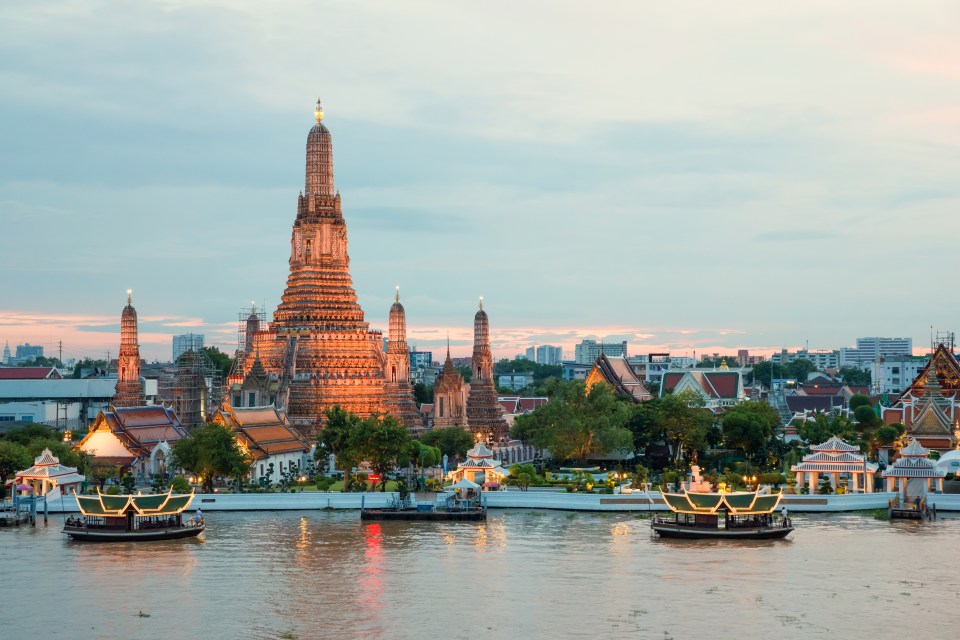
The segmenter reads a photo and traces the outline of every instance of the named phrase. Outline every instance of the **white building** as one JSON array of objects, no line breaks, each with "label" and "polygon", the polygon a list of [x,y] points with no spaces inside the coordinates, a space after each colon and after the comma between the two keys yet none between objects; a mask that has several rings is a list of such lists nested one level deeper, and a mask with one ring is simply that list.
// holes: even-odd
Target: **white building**
[{"label": "white building", "polygon": [[587,364],[583,364],[573,361],[561,361],[562,372],[561,377],[563,381],[576,380],[585,380],[588,374],[593,367],[593,363]]},{"label": "white building", "polygon": [[587,339],[575,346],[575,362],[582,364],[593,365],[602,353],[608,356],[621,357],[627,358],[627,342],[623,341],[619,343],[599,343],[594,340]]},{"label": "white building", "polygon": [[[0,380],[0,422],[17,420],[44,424],[51,427],[75,430],[84,430],[96,419],[100,411],[108,407],[115,393],[116,378],[79,379]],[[154,396],[156,391],[154,383]]]},{"label": "white building", "polygon": [[813,363],[818,371],[824,371],[828,369],[838,369],[840,365],[840,350],[811,350],[803,349],[793,352],[789,352],[786,350],[771,355],[770,362],[778,364],[788,364],[800,360],[807,360]]},{"label": "white building", "polygon": [[665,353],[661,354],[657,353],[628,357],[627,361],[631,368],[637,376],[651,385],[655,386],[660,384],[663,376],[667,371],[692,369],[696,367],[696,359],[688,356],[672,356]]},{"label": "white building", "polygon": [[907,389],[929,360],[925,357],[901,355],[899,356],[881,356],[868,365],[871,376],[872,389],[874,393],[902,393]]},{"label": "white building", "polygon": [[562,347],[551,345],[541,345],[536,348],[536,363],[544,365],[559,365],[562,360]]},{"label": "white building", "polygon": [[904,338],[866,337],[857,339],[857,348],[840,348],[840,367],[855,367],[864,369],[879,357],[906,355],[912,355],[913,350],[912,343],[912,338]]}]

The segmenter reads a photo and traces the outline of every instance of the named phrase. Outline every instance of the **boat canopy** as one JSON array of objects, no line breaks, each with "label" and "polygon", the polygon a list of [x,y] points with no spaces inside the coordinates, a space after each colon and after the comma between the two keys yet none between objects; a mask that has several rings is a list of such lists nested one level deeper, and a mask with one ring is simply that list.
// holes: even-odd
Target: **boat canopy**
[{"label": "boat canopy", "polygon": [[95,496],[88,496],[76,495],[79,508],[83,516],[124,516],[132,506],[136,516],[168,516],[180,513],[189,507],[194,494],[173,494],[172,489],[164,494],[138,495],[106,495],[99,493]]},{"label": "boat canopy", "polygon": [[782,494],[760,494],[756,492],[712,493],[694,493],[686,492],[681,494],[663,493],[668,508],[677,513],[692,514],[715,514],[719,511],[725,511],[731,515],[754,515],[767,514],[773,512],[779,504]]}]

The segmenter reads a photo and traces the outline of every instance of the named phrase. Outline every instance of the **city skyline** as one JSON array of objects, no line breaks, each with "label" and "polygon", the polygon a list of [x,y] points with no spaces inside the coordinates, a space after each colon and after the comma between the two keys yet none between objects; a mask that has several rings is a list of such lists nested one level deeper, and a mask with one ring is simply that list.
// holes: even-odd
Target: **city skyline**
[{"label": "city skyline", "polygon": [[[12,126],[1,154],[0,207],[8,230],[10,271],[0,286],[0,341],[64,346],[64,357],[100,357],[119,348],[119,319],[128,287],[141,318],[141,351],[148,360],[165,359],[173,335],[194,332],[231,353],[240,309],[256,298],[270,316],[283,289],[306,131],[318,93],[325,103],[348,228],[353,279],[368,322],[384,332],[395,285],[400,284],[411,346],[438,351],[450,333],[453,355],[469,355],[477,298],[485,295],[495,356],[511,357],[533,344],[558,344],[568,356],[580,339],[628,340],[631,353],[770,352],[784,347],[839,348],[867,335],[912,336],[916,351],[926,351],[930,328],[954,331],[960,303],[943,295],[932,262],[952,252],[960,161],[960,86],[956,70],[941,62],[960,52],[950,28],[958,9],[937,1],[875,13],[867,3],[767,9],[754,2],[750,23],[707,2],[660,8],[610,4],[603,13],[573,4],[496,5],[494,12],[422,2],[395,11],[376,3],[339,6],[192,3],[122,7],[53,2],[0,9],[7,85],[0,112]],[[323,19],[322,53],[310,24]]]}]

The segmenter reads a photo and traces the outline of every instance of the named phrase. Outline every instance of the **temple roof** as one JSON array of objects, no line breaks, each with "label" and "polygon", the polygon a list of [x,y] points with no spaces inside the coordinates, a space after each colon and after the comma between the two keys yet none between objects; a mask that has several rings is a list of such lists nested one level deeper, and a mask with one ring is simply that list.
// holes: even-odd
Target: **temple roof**
[{"label": "temple roof", "polygon": [[31,380],[54,379],[62,379],[63,377],[55,367],[0,367],[0,380]]},{"label": "temple roof", "polygon": [[663,375],[662,385],[663,393],[672,392],[685,377],[702,390],[703,394],[707,397],[715,399],[727,399],[734,400],[739,398],[741,375],[739,371],[706,371],[693,370],[682,372],[668,372]]},{"label": "temple roof", "polygon": [[225,425],[235,431],[242,446],[257,459],[265,459],[273,455],[303,451],[309,451],[310,445],[291,424],[286,413],[272,406],[241,408],[233,408],[226,401],[213,421]]},{"label": "temple roof", "polygon": [[35,458],[35,465],[25,470],[16,472],[15,476],[18,481],[34,479],[46,479],[51,480],[58,484],[80,483],[86,478],[78,474],[76,468],[61,465],[58,458],[52,454],[51,450],[48,448]]},{"label": "temple roof", "polygon": [[609,356],[602,352],[585,380],[588,388],[601,381],[611,385],[617,393],[628,397],[637,402],[642,402],[652,399],[652,395],[623,356]]},{"label": "temple roof", "polygon": [[810,446],[811,451],[830,452],[860,452],[859,448],[844,441],[837,436],[833,436],[825,442],[817,445]]},{"label": "temple roof", "polygon": [[469,450],[466,455],[469,458],[477,459],[482,458],[492,458],[495,453],[482,442],[477,442],[474,447]]},{"label": "temple roof", "polygon": [[[186,431],[173,409],[160,405],[128,407],[110,407],[106,410],[101,410],[91,429],[78,444],[78,448],[94,454],[99,460],[104,461],[108,458],[120,464],[129,464],[138,457],[148,456],[155,447],[162,442],[172,443],[186,436]],[[109,451],[104,447],[101,455],[89,450],[93,439],[103,432],[110,432],[123,448],[112,446]],[[131,458],[127,459],[123,451],[129,452]]]},{"label": "temple roof", "polygon": [[955,356],[945,344],[939,344],[925,367],[919,371],[916,377],[904,394],[917,397],[923,394],[925,388],[930,382],[929,374],[932,369],[936,376],[937,383],[942,394],[952,396],[960,391],[960,364]]}]

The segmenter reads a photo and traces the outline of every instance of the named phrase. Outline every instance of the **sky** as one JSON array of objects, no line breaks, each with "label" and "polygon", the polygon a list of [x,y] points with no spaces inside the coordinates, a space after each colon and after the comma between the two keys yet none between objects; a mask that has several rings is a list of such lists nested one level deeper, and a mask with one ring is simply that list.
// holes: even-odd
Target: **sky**
[{"label": "sky", "polygon": [[120,1],[35,0],[0,5],[0,254],[0,342],[43,344],[48,355],[103,357],[119,348],[119,316],[130,288],[139,314],[141,353],[150,360],[169,359],[172,334],[204,333],[208,343],[233,352],[240,309],[255,301],[272,314],[286,281],[291,228],[304,176],[304,143],[320,96],[333,137],[336,184],[343,198],[354,284],[370,326],[385,330],[395,286],[400,285],[411,345],[441,353],[449,334],[454,355],[469,355],[478,296],[484,296],[496,357],[511,357],[533,344],[561,344],[568,358],[581,338],[630,342],[629,354],[668,351],[676,355],[852,346],[858,336],[912,336],[916,351],[926,351],[932,331],[957,330],[960,304],[954,280],[960,206],[960,5],[954,1],[659,2],[453,1]]}]

